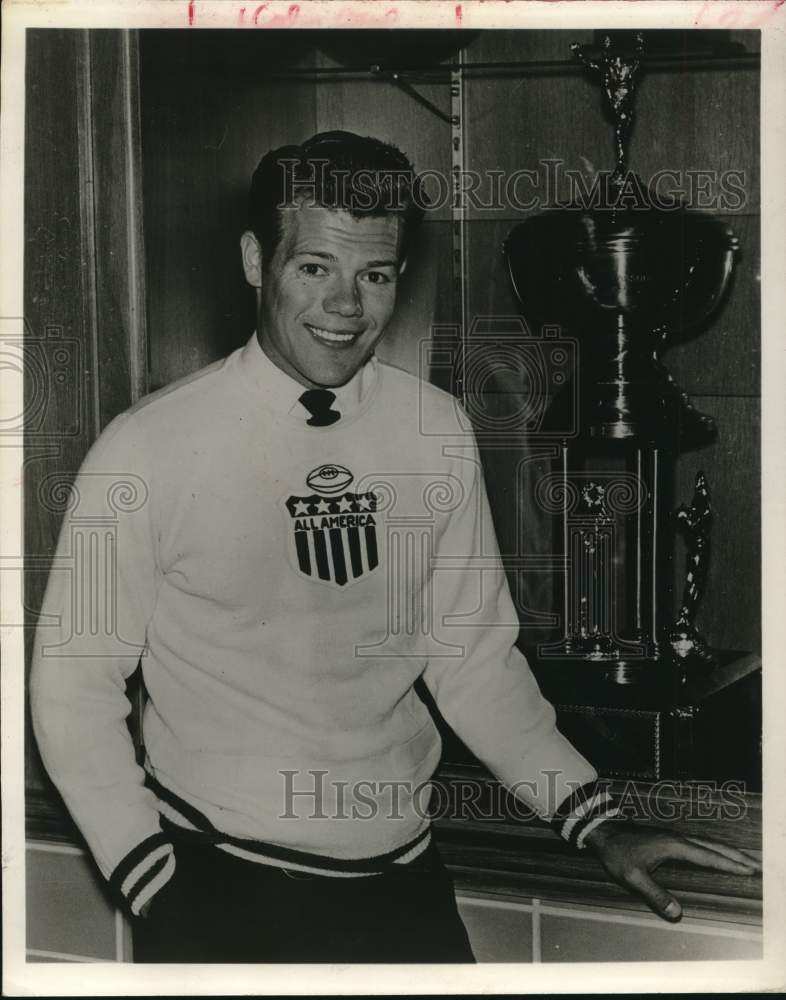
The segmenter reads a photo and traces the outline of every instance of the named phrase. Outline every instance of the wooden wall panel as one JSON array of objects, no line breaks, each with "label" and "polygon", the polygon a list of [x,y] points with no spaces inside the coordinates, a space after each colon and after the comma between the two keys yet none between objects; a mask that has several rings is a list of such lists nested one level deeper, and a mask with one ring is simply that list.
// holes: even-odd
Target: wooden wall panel
[{"label": "wooden wall panel", "polygon": [[[555,189],[547,180],[549,168],[539,162],[547,160],[562,160],[556,194],[562,200],[570,195],[563,170],[593,171],[613,166],[611,129],[600,114],[598,88],[581,74],[492,78],[472,78],[466,83],[467,167],[480,174],[483,181],[479,193],[482,203],[489,204],[491,186],[486,181],[492,171],[503,171],[503,182],[510,185],[510,193],[501,198],[502,208],[468,207],[471,219],[517,218],[544,209],[555,196]],[[514,180],[514,175],[523,170],[536,171],[536,180]]]},{"label": "wooden wall panel", "polygon": [[[50,475],[72,479],[94,436],[98,421],[94,341],[93,261],[87,236],[91,206],[86,194],[89,189],[85,171],[85,125],[82,111],[87,90],[86,32],[47,30],[27,32],[26,93],[24,298],[26,329],[25,399],[26,403],[24,541],[27,562],[25,578],[27,660],[62,517],[39,495]],[[26,778],[28,785],[43,787],[47,784],[28,725],[27,731]]]},{"label": "wooden wall panel", "polygon": [[142,221],[142,180],[139,123],[139,88],[137,32],[93,31],[88,38],[90,62],[91,145],[93,184],[93,223],[95,247],[96,324],[99,334],[96,341],[100,419],[102,427],[148,391],[144,232]]},{"label": "wooden wall panel", "polygon": [[[452,279],[449,266],[452,249],[450,226],[444,222],[428,222],[423,225],[417,246],[413,247],[405,273],[400,280],[396,312],[386,334],[376,351],[380,358],[415,374],[421,374],[421,358],[426,356],[420,346],[431,337],[434,324],[449,324],[453,322]],[[425,378],[430,377],[427,369],[422,372]]]},{"label": "wooden wall panel", "polygon": [[[757,69],[732,71],[699,71],[680,73],[652,72],[643,76],[637,99],[636,120],[631,148],[631,166],[646,180],[662,169],[678,170],[682,175],[686,191],[700,182],[688,176],[691,171],[707,171],[709,176],[718,173],[718,179],[707,184],[707,204],[697,196],[695,207],[715,211],[759,211],[759,74]],[[726,209],[721,204],[723,190],[719,174],[724,171],[739,171],[742,175],[742,194],[734,193],[731,201],[725,196]],[[675,122],[675,108],[679,108],[679,121]],[[731,180],[727,179],[724,189],[730,190]]]},{"label": "wooden wall panel", "polygon": [[588,44],[592,42],[593,31],[579,28],[564,30],[490,30],[481,32],[467,49],[466,62],[537,62],[569,60],[571,57],[569,47],[570,43]]},{"label": "wooden wall panel", "polygon": [[[25,316],[28,327],[26,384],[25,533],[28,654],[63,513],[63,489],[72,481],[88,448],[101,429],[146,390],[143,246],[141,227],[141,182],[138,169],[136,39],[133,33],[72,30],[30,30],[27,36],[27,91],[25,157]],[[28,785],[37,788],[48,787],[28,729]]]},{"label": "wooden wall panel", "polygon": [[[78,467],[94,432],[93,382],[90,364],[93,332],[90,294],[92,266],[84,236],[87,206],[83,196],[84,178],[79,167],[83,159],[80,113],[86,52],[83,33],[63,31],[28,32],[25,180],[25,318],[27,325],[27,360],[26,378],[28,475],[44,475],[46,461]],[[25,520],[27,552],[36,555],[52,554],[58,525],[46,516],[36,497],[29,494]],[[69,163],[71,174],[66,176],[62,167]]]}]

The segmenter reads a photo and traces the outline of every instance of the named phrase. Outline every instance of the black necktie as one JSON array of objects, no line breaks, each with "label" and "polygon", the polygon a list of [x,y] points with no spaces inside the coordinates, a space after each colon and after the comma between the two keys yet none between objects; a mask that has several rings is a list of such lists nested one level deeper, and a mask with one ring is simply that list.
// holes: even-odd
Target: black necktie
[{"label": "black necktie", "polygon": [[299,397],[299,401],[312,415],[306,422],[311,426],[327,426],[331,425],[340,419],[341,415],[338,411],[331,410],[331,406],[337,397],[334,393],[325,389],[309,389]]}]

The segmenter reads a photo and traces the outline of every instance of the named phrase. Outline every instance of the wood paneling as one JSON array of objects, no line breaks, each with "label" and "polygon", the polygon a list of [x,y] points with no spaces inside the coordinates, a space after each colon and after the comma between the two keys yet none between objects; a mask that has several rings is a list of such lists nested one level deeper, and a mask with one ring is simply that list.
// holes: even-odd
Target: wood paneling
[{"label": "wood paneling", "polygon": [[[94,434],[95,414],[91,352],[93,332],[91,259],[86,239],[88,205],[82,197],[85,187],[80,102],[83,94],[86,57],[84,32],[32,31],[28,33],[25,174],[25,317],[27,325],[26,414],[27,475],[33,482],[60,468],[77,468]],[[25,515],[26,553],[35,556],[50,556],[56,540],[58,520],[46,516],[34,492],[28,489]],[[38,606],[41,591],[37,588],[28,593],[28,601]]]},{"label": "wood paneling", "polygon": [[96,31],[89,35],[90,75],[90,116],[94,214],[96,304],[98,385],[101,427],[148,391],[144,232],[142,222],[142,181],[139,119],[138,35],[134,32]]},{"label": "wood paneling", "polygon": [[[90,85],[86,32],[46,30],[27,32],[26,77],[25,214],[24,291],[26,330],[25,402],[26,406],[24,539],[26,558],[25,589],[27,662],[61,519],[39,495],[39,489],[51,475],[72,478],[92,440],[98,423],[94,337],[95,333],[94,260],[88,235],[92,230],[84,105]],[[48,786],[28,725],[27,729],[26,778],[29,786]]]},{"label": "wood paneling", "polygon": [[[64,507],[55,501],[75,475],[90,444],[104,426],[146,390],[145,304],[141,220],[141,183],[138,166],[136,40],[134,33],[28,30],[25,168],[25,315],[28,326],[26,383],[25,548],[27,561],[25,585],[28,654]],[[49,788],[28,730],[28,784]]]},{"label": "wood paneling", "polygon": [[564,30],[493,30],[483,31],[466,49],[466,62],[536,62],[569,60],[571,56],[569,47],[571,42],[582,44],[592,43],[593,31],[579,28]]},{"label": "wood paneling", "polygon": [[[564,169],[593,171],[613,167],[612,130],[600,113],[598,89],[592,81],[579,74],[495,78],[471,78],[466,85],[467,167],[487,178],[492,171],[501,171],[505,182],[511,185],[510,194],[502,197],[501,208],[470,207],[469,218],[517,218],[546,207],[556,196],[568,198],[568,189],[562,168],[556,191],[549,185],[547,167],[539,164],[547,159],[563,161]],[[522,170],[537,171],[536,181],[520,180],[514,187],[513,175]],[[483,195],[485,185],[478,190]]]},{"label": "wood paneling", "polygon": [[[650,73],[644,76],[638,93],[630,165],[646,180],[662,169],[677,170],[682,177],[686,192],[692,183],[697,194],[693,207],[723,212],[728,210],[754,212],[759,211],[759,74],[758,70],[702,71],[678,73]],[[742,195],[734,195],[733,202],[724,209],[720,203],[705,205],[698,196],[699,177],[690,178],[690,171],[706,171],[719,177],[707,184],[708,200],[720,199],[722,194],[720,173],[724,171],[742,172]],[[679,109],[679,119],[675,115],[675,109]]]},{"label": "wood paneling", "polygon": [[450,270],[450,256],[452,251],[450,225],[443,222],[428,222],[423,225],[418,242],[411,252],[404,275],[400,280],[396,311],[392,321],[377,351],[380,358],[415,374],[422,374],[428,380],[429,370],[421,371],[422,345],[431,339],[433,325],[438,324],[449,324],[453,321],[452,276]]}]

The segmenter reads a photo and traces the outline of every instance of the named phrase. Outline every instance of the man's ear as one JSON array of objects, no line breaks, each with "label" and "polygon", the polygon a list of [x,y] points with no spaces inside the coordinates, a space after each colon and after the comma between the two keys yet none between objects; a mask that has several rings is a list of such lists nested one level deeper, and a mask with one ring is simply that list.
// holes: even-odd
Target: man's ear
[{"label": "man's ear", "polygon": [[247,282],[255,288],[261,288],[262,260],[262,254],[259,242],[255,235],[249,231],[245,231],[241,237],[240,244],[244,271]]}]

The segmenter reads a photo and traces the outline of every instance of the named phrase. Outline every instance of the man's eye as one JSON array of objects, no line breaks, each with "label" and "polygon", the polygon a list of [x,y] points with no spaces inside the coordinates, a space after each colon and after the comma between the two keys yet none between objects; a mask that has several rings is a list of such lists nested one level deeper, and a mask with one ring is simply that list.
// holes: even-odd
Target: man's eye
[{"label": "man's eye", "polygon": [[366,281],[373,284],[387,284],[392,280],[389,275],[379,271],[369,271],[363,276]]},{"label": "man's eye", "polygon": [[301,273],[311,276],[317,276],[326,273],[326,269],[323,265],[313,262],[306,262],[300,266]]}]

